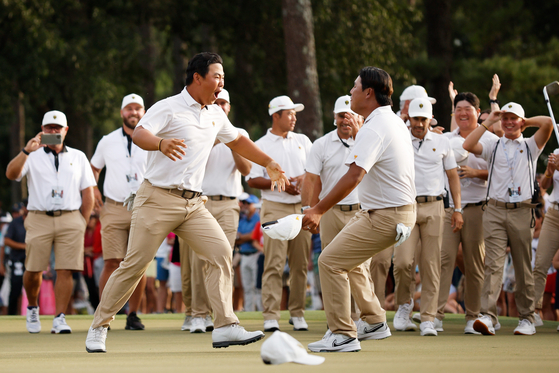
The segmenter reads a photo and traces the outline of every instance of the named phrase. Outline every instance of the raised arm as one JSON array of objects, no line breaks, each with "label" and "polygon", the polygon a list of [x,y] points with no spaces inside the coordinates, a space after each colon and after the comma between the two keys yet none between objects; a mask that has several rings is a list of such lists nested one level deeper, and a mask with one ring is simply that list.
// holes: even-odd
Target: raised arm
[{"label": "raised arm", "polygon": [[[22,151],[8,164],[6,171],[6,175],[9,180],[14,180],[18,179],[21,174],[25,164],[29,156]],[[27,153],[31,153],[44,146],[41,145],[41,141],[42,131],[36,135],[36,136],[29,140],[24,149]]]},{"label": "raised arm", "polygon": [[535,117],[527,118],[522,129],[523,130],[528,127],[535,127],[539,128],[534,135],[534,138],[539,149],[543,148],[549,139],[552,133],[553,129],[553,123],[550,117],[546,116],[537,116]]},{"label": "raised arm", "polygon": [[488,131],[489,129],[494,123],[499,122],[503,111],[493,111],[485,121],[473,131],[468,136],[465,140],[463,144],[463,148],[468,151],[476,155],[481,155],[483,148],[479,141],[485,131]]}]

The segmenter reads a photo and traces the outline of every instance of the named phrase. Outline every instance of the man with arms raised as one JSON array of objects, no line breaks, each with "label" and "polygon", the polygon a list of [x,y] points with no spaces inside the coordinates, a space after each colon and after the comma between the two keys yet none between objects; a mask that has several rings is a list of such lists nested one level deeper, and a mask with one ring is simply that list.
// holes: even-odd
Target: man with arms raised
[{"label": "man with arms raised", "polygon": [[264,337],[263,332],[248,332],[238,325],[238,319],[232,309],[232,253],[227,237],[215,219],[204,206],[206,199],[201,196],[205,165],[216,138],[241,155],[265,167],[271,178],[273,186],[283,189],[288,182],[278,164],[258,149],[248,138],[241,136],[228,120],[222,109],[213,105],[224,84],[224,75],[221,56],[205,52],[197,55],[189,62],[186,73],[186,86],[181,93],[158,102],[146,113],[134,131],[133,140],[140,147],[149,152],[146,175],[134,201],[129,244],[126,257],[107,283],[86,340],[87,352],[105,352],[106,329],[116,313],[129,298],[152,260],[159,245],[171,230],[180,237],[208,264],[207,287],[211,305],[215,315],[215,328],[212,334],[213,346],[217,348],[252,343]]},{"label": "man with arms raised", "polygon": [[362,208],[334,239],[321,255],[318,260],[325,309],[329,330],[321,341],[312,343],[308,346],[311,351],[360,351],[356,327],[351,318],[350,298],[352,294],[361,312],[361,318],[365,332],[372,330],[371,325],[385,321],[384,312],[369,283],[350,289],[348,273],[377,253],[406,239],[416,220],[413,151],[409,132],[404,123],[391,110],[392,81],[387,72],[375,67],[365,67],[361,71],[351,91],[351,110],[367,118],[358,135],[355,144],[346,160],[349,170],[326,196],[315,206],[304,211],[303,229],[316,230],[322,215],[344,198],[358,185]]}]

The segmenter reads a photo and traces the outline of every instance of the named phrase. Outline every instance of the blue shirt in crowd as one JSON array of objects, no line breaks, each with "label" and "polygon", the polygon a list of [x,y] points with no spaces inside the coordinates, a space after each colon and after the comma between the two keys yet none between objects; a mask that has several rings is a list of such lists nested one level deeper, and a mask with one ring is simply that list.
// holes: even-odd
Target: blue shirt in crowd
[{"label": "blue shirt in crowd", "polygon": [[[258,213],[254,213],[252,217],[248,219],[246,215],[241,215],[239,222],[238,231],[241,234],[252,233],[256,225],[260,221],[260,217]],[[238,251],[242,254],[252,254],[257,252],[256,248],[252,244],[252,240],[244,243],[239,246],[240,250]]]}]

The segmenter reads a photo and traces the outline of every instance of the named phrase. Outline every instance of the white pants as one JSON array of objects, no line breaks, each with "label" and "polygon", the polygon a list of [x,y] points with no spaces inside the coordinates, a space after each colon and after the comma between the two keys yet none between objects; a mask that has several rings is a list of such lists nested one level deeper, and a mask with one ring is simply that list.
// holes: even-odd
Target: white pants
[{"label": "white pants", "polygon": [[262,310],[258,288],[256,288],[258,267],[258,259],[260,255],[260,251],[255,253],[247,255],[242,255],[240,263],[241,269],[241,277],[244,295],[244,311],[251,311]]}]

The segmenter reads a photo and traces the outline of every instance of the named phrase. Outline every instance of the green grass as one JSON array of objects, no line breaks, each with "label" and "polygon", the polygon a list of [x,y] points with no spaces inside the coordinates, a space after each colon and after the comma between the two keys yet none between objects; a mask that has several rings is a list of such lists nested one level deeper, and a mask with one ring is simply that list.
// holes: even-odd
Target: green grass
[{"label": "green grass", "polygon": [[[262,341],[251,345],[216,349],[211,348],[211,333],[196,334],[180,331],[183,320],[182,315],[167,314],[163,315],[142,315],[146,331],[124,331],[125,317],[119,315],[112,324],[107,340],[107,354],[87,354],[84,345],[87,330],[92,320],[92,316],[68,316],[67,320],[74,332],[70,335],[50,335],[52,316],[41,316],[43,332],[33,335],[26,332],[24,317],[0,316],[0,372],[72,372],[76,373],[145,372],[208,372],[247,373],[267,371],[296,373],[304,371],[325,373],[422,372],[476,372],[554,372],[559,363],[559,335],[556,322],[545,322],[545,326],[538,328],[535,336],[515,336],[512,332],[518,321],[512,318],[499,318],[503,328],[494,336],[463,335],[464,315],[448,315],[444,322],[444,331],[437,337],[420,337],[418,332],[393,332],[392,337],[379,341],[365,341],[361,343],[362,349],[360,353],[325,353],[326,361],[320,366],[304,366],[296,364],[269,366],[262,363],[259,352]],[[294,332],[288,322],[289,315],[283,311],[280,327],[305,345],[323,337],[326,325],[324,311],[310,311],[305,314],[309,327],[309,332]],[[262,329],[262,314],[255,312],[238,314],[242,325],[251,330]],[[394,312],[388,312],[390,327]]]}]

